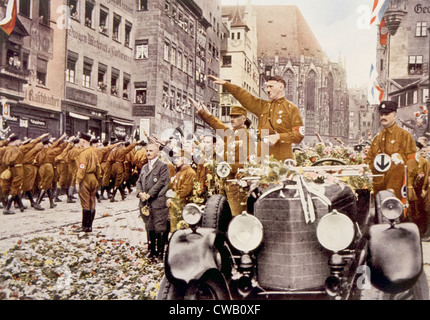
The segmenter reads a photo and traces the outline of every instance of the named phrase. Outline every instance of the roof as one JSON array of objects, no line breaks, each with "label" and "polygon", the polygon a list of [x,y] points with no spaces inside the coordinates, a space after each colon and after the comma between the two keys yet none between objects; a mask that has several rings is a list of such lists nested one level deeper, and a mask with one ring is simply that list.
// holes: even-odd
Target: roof
[{"label": "roof", "polygon": [[[326,56],[320,45],[306,21],[297,6],[293,5],[253,5],[252,10],[256,13],[257,21],[258,51],[258,56],[273,57],[276,55],[286,57],[290,56],[297,57],[303,54],[318,59],[322,59]],[[229,16],[229,20],[233,20],[235,11],[238,7],[243,17],[246,6],[222,6],[223,16]]]}]

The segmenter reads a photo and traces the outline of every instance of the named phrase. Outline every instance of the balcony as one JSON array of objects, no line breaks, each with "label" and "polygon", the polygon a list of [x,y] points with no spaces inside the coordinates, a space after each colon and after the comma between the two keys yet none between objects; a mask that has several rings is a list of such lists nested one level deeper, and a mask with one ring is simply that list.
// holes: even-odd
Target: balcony
[{"label": "balcony", "polygon": [[0,66],[0,74],[3,76],[7,76],[19,79],[26,83],[28,82],[30,74],[30,70],[25,70],[19,67],[11,65]]}]

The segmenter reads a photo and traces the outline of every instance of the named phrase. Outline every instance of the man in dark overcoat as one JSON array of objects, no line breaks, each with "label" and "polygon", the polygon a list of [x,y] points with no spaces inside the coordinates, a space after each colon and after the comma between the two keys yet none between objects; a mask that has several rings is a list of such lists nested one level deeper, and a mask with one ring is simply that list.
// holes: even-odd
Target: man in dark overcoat
[{"label": "man in dark overcoat", "polygon": [[146,148],[148,162],[142,168],[138,179],[136,183],[136,194],[139,199],[139,204],[140,214],[145,224],[149,245],[149,257],[157,257],[161,259],[163,257],[165,241],[164,232],[166,232],[166,228],[169,210],[166,204],[167,198],[166,193],[169,188],[169,172],[168,165],[159,158],[159,146],[154,143],[149,143]]}]

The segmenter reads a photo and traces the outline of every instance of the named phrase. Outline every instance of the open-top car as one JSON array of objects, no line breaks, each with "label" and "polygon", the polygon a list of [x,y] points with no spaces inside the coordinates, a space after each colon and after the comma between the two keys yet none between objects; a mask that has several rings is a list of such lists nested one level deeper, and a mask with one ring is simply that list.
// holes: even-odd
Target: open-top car
[{"label": "open-top car", "polygon": [[[165,274],[158,293],[157,299],[330,299],[428,299],[428,289],[423,267],[422,251],[419,231],[414,223],[402,222],[406,206],[389,190],[380,192],[374,197],[371,191],[371,175],[366,165],[327,165],[308,167],[294,167],[289,164],[268,163],[266,167],[255,170],[246,170],[237,183],[249,189],[247,211],[232,218],[226,197],[218,194],[211,196],[205,205],[188,204],[183,210],[183,218],[190,228],[175,231],[171,236],[165,256]],[[276,179],[269,179],[271,175],[276,175]]]}]

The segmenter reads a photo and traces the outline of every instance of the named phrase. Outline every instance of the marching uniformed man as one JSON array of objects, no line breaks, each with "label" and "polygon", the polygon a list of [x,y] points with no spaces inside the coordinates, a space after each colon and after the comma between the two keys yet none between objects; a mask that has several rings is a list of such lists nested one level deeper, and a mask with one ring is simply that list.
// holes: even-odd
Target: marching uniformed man
[{"label": "marching uniformed man", "polygon": [[[247,120],[247,110],[241,106],[232,106],[230,111],[231,123],[232,128],[230,128],[219,119],[197,104],[195,100],[189,99],[197,110],[200,117],[215,130],[226,138],[225,149],[225,159],[232,169],[226,178],[229,180],[235,179],[239,169],[243,167],[247,162],[249,157],[255,154],[255,141],[249,133],[245,124]],[[226,190],[227,199],[233,216],[240,215],[242,211],[246,210],[247,192],[241,189],[239,185],[234,181],[227,181],[225,186]]]},{"label": "marching uniformed man", "polygon": [[257,155],[262,158],[266,156],[273,155],[275,159],[282,161],[289,159],[293,159],[292,144],[298,144],[304,139],[305,131],[299,109],[285,98],[286,81],[280,76],[270,77],[267,82],[267,90],[269,101],[260,99],[252,95],[242,88],[238,86],[216,77],[208,75],[216,83],[221,85],[239,101],[241,105],[258,117],[258,127],[259,135],[257,149]]},{"label": "marching uniformed man", "polygon": [[390,101],[382,101],[378,107],[380,115],[380,122],[383,128],[375,137],[372,142],[365,160],[374,175],[381,175],[373,178],[373,186],[375,195],[382,190],[392,190],[397,198],[400,200],[406,199],[401,194],[406,195],[405,188],[407,188],[409,198],[413,196],[413,183],[412,179],[406,179],[405,174],[405,166],[409,159],[415,158],[417,149],[413,136],[407,131],[401,128],[396,124],[397,114],[397,103]]},{"label": "marching uniformed man", "polygon": [[78,232],[91,232],[94,218],[96,213],[95,204],[95,199],[98,187],[101,170],[98,156],[93,148],[90,146],[91,136],[85,133],[80,133],[80,146],[82,150],[77,159],[78,168],[76,175],[76,189],[78,193],[82,210],[82,227],[74,231]]}]

